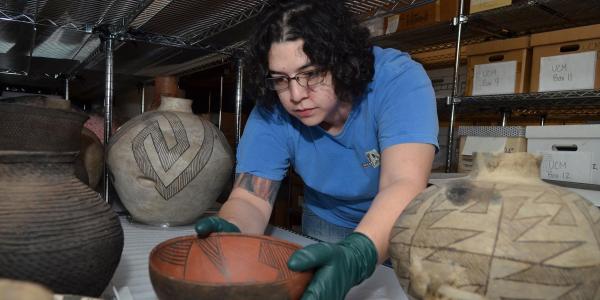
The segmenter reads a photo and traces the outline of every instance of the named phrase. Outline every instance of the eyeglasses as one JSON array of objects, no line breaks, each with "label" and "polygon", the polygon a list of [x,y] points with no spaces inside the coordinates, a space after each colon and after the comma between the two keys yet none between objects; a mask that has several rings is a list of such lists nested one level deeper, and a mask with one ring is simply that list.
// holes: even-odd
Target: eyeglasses
[{"label": "eyeglasses", "polygon": [[322,69],[317,69],[299,73],[295,77],[283,76],[271,77],[267,77],[265,80],[268,88],[271,90],[280,92],[288,89],[289,87],[290,80],[294,80],[302,87],[306,88],[321,84],[324,80],[326,71]]}]

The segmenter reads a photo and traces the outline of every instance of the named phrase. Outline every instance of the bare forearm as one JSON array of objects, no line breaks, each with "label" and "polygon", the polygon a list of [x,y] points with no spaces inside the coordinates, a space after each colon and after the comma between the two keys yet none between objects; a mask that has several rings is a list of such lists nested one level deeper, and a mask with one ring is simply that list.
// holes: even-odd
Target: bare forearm
[{"label": "bare forearm", "polygon": [[426,182],[421,182],[414,180],[402,180],[380,191],[374,200],[370,208],[361,221],[355,230],[368,236],[373,242],[378,250],[379,262],[383,262],[388,256],[389,236],[394,223],[402,212],[414,197],[420,193],[426,186]]},{"label": "bare forearm", "polygon": [[243,233],[259,234],[263,234],[269,219],[277,194],[280,185],[280,181],[274,181],[246,173],[236,174],[236,179],[234,183],[234,187],[228,199],[219,212],[219,216],[236,225]]},{"label": "bare forearm", "polygon": [[236,225],[243,233],[256,234],[263,234],[269,219],[269,215],[264,213],[263,209],[257,207],[249,201],[240,198],[230,197],[227,202],[223,205],[219,213],[219,216]]}]

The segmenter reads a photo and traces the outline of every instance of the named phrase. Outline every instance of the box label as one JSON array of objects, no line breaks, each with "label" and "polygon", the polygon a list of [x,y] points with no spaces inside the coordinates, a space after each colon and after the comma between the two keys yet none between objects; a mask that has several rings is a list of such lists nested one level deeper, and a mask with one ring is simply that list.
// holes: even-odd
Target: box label
[{"label": "box label", "polygon": [[502,62],[486,64],[475,65],[474,69],[473,90],[472,95],[483,95],[506,94],[515,93],[516,79],[517,61],[508,61],[506,62]]},{"label": "box label", "polygon": [[583,183],[591,183],[592,157],[592,152],[572,152],[550,151],[542,151],[543,158],[540,173],[542,179]]},{"label": "box label", "polygon": [[475,152],[488,152],[492,153],[505,152],[509,152],[506,148],[508,137],[486,137],[472,136],[468,136],[465,141],[464,147],[460,155],[471,155]]},{"label": "box label", "polygon": [[597,53],[596,51],[588,51],[579,53],[542,57],[540,61],[539,92],[550,91],[589,89],[593,89],[595,80]]},{"label": "box label", "polygon": [[399,17],[398,15],[395,15],[387,17],[387,25],[385,29],[385,34],[390,34],[396,32],[398,28],[399,22]]}]

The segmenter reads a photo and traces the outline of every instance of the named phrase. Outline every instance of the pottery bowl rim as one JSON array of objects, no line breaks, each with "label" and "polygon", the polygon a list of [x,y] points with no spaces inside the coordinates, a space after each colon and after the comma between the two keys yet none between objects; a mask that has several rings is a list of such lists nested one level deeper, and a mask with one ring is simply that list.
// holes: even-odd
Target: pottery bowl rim
[{"label": "pottery bowl rim", "polygon": [[[149,258],[149,271],[151,276],[154,275],[176,283],[200,287],[217,287],[221,288],[236,287],[264,286],[273,285],[280,285],[299,278],[310,275],[309,282],[313,275],[313,271],[297,272],[292,272],[293,276],[291,277],[278,280],[257,282],[231,283],[227,284],[223,283],[203,282],[187,280],[182,278],[166,275],[158,270],[153,264],[153,258],[161,247],[176,242],[186,240],[203,240],[194,235],[187,235],[169,239],[157,244],[150,253]],[[260,240],[267,240],[293,247],[297,250],[301,249],[303,247],[298,244],[270,236],[238,233],[228,233],[216,232],[203,239],[212,238],[248,238]]]}]

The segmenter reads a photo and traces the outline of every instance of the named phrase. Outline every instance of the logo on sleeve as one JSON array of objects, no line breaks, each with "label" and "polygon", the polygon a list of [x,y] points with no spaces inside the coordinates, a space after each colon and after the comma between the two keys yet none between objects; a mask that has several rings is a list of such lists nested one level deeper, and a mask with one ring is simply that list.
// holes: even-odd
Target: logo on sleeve
[{"label": "logo on sleeve", "polygon": [[374,149],[369,151],[365,152],[365,155],[367,159],[367,162],[363,163],[363,167],[365,168],[369,167],[376,168],[380,166],[380,155],[378,151]]}]

